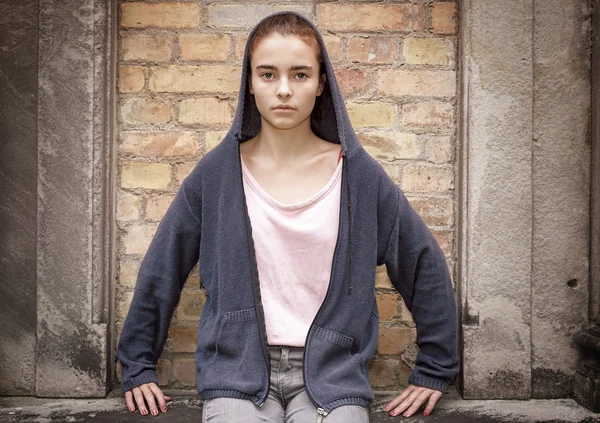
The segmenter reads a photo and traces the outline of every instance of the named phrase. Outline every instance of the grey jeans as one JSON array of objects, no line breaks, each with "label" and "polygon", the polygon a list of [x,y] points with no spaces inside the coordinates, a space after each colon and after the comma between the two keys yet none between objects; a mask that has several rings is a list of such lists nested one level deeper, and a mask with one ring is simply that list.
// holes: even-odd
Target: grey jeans
[{"label": "grey jeans", "polygon": [[356,405],[347,405],[336,408],[330,413],[323,417],[318,414],[316,408],[309,398],[304,388],[303,369],[303,362],[304,348],[289,346],[277,346],[269,345],[271,360],[270,391],[266,401],[261,408],[248,400],[221,397],[205,400],[203,406],[202,423],[250,423],[257,422],[280,423],[312,423],[316,422],[331,423],[369,423],[369,417],[368,408]]}]

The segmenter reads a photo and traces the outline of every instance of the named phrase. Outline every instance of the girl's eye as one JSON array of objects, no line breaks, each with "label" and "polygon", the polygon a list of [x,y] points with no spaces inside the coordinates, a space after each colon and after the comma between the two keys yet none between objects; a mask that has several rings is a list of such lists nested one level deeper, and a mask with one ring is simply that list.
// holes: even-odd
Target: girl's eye
[{"label": "girl's eye", "polygon": [[[261,74],[261,77],[265,77],[268,80],[270,80],[274,78],[273,73],[269,72],[265,72]],[[299,73],[296,75],[300,78],[299,79],[303,80],[309,77],[308,76],[308,75],[304,73]]]}]

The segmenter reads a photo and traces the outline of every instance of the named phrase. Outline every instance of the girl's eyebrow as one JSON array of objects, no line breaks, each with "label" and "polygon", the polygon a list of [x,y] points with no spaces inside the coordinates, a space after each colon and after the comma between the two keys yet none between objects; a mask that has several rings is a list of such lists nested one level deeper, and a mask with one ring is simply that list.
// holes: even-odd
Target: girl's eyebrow
[{"label": "girl's eyebrow", "polygon": [[[291,72],[292,71],[299,70],[312,70],[313,68],[312,66],[304,65],[295,65],[290,67]],[[256,70],[261,69],[278,70],[277,66],[271,65],[260,65],[256,66]]]}]

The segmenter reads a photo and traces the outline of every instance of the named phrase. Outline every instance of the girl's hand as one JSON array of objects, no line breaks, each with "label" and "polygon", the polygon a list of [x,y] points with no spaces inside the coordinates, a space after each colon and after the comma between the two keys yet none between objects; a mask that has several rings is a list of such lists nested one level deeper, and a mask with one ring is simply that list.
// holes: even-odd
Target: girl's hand
[{"label": "girl's hand", "polygon": [[442,391],[432,389],[412,384],[409,385],[400,395],[390,402],[384,407],[384,411],[390,411],[390,415],[395,416],[407,410],[403,415],[408,417],[415,413],[425,401],[429,398],[429,400],[424,412],[424,417],[430,414],[438,400],[443,395]]},{"label": "girl's hand", "polygon": [[166,404],[171,398],[168,396],[163,395],[162,390],[154,382],[146,383],[125,392],[125,397],[127,406],[130,412],[134,412],[135,408],[133,399],[134,397],[141,415],[149,414],[145,404],[144,399],[147,401],[150,411],[152,415],[158,415],[158,411],[155,399],[156,398],[160,407],[163,412],[167,412]]}]

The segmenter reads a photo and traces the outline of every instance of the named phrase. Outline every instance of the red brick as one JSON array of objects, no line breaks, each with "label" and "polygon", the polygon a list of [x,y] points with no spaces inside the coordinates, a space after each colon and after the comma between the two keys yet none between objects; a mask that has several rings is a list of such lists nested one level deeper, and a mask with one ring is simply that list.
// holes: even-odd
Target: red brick
[{"label": "red brick", "polygon": [[133,131],[123,131],[120,135],[121,138],[120,149],[121,154],[125,156],[152,157],[172,157],[189,155],[193,155],[197,153],[199,143],[197,134],[193,132],[171,132],[155,131],[151,132]]},{"label": "red brick", "polygon": [[378,309],[379,317],[380,321],[388,321],[393,319],[397,315],[398,301],[399,297],[398,293],[377,293],[376,298]]},{"label": "red brick", "polygon": [[119,92],[139,92],[144,88],[145,82],[144,68],[139,66],[119,66]]},{"label": "red brick", "polygon": [[158,385],[163,386],[168,385],[169,381],[170,383],[172,368],[172,361],[165,359],[160,359],[158,362],[156,372],[157,370]]},{"label": "red brick", "polygon": [[129,34],[122,37],[121,52],[123,60],[166,61],[170,59],[171,55],[171,37],[164,35]]},{"label": "red brick", "polygon": [[451,128],[454,123],[454,107],[448,103],[425,102],[421,103],[410,103],[402,106],[402,124],[408,127],[423,128]]},{"label": "red brick", "polygon": [[335,71],[336,80],[337,80],[344,98],[356,97],[366,95],[370,90],[372,85],[369,71],[361,69],[339,69]]},{"label": "red brick", "polygon": [[432,31],[437,34],[454,34],[456,31],[456,7],[455,3],[439,2],[434,2],[432,10]]},{"label": "red brick", "polygon": [[360,31],[380,31],[384,30],[395,31],[421,31],[423,27],[423,7],[418,4],[348,4],[328,3],[317,5],[317,11],[318,25],[321,30]]},{"label": "red brick", "polygon": [[371,37],[353,37],[348,40],[348,59],[352,62],[385,64],[386,63],[391,63],[393,59],[394,41],[388,37],[373,36]]},{"label": "red brick", "polygon": [[397,379],[397,372],[400,366],[400,361],[392,359],[372,359],[369,364],[369,373],[371,384],[375,387],[379,388],[396,386],[398,382]]},{"label": "red brick", "polygon": [[181,51],[181,59],[186,60],[199,60],[222,61],[226,60],[229,54],[230,46],[230,40],[228,35],[215,33],[213,34],[181,34],[179,40]]},{"label": "red brick", "polygon": [[191,358],[177,358],[173,360],[174,375],[175,379],[182,385],[187,386],[192,386],[196,384],[197,366],[195,359]]},{"label": "red brick", "polygon": [[427,225],[434,226],[451,226],[454,221],[453,216],[454,218],[453,202],[451,198],[419,197],[409,198],[409,200],[411,205]]},{"label": "red brick", "polygon": [[379,336],[377,347],[377,352],[380,354],[399,354],[403,352],[412,339],[416,337],[416,332],[414,328],[400,327],[389,327],[385,325],[380,325]]},{"label": "red brick", "polygon": [[414,164],[405,165],[402,171],[402,189],[408,192],[436,192],[443,193],[451,191],[454,187],[454,172],[452,167],[446,166],[443,167],[437,166]]},{"label": "red brick", "polygon": [[169,336],[173,343],[173,352],[187,352],[191,353],[195,352],[197,344],[197,327],[193,326],[187,326],[183,327],[171,327],[169,330]]},{"label": "red brick", "polygon": [[150,27],[173,28],[194,28],[198,26],[200,21],[200,6],[192,2],[180,3],[173,2],[157,3],[131,2],[121,3],[121,26],[126,27],[139,28]]},{"label": "red brick", "polygon": [[381,95],[388,96],[419,96],[442,97],[453,97],[456,93],[456,73],[452,71],[409,70],[385,69],[378,70],[378,88]]}]

